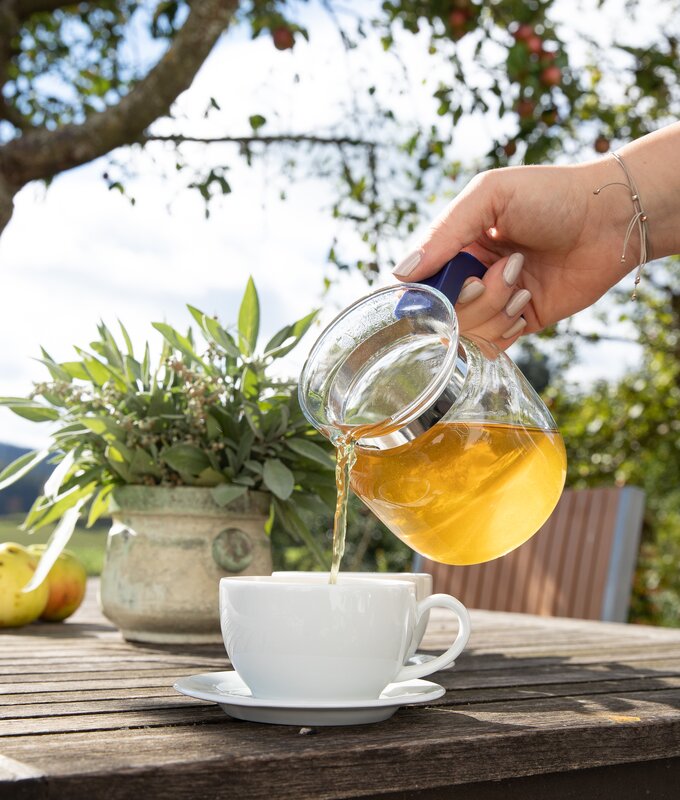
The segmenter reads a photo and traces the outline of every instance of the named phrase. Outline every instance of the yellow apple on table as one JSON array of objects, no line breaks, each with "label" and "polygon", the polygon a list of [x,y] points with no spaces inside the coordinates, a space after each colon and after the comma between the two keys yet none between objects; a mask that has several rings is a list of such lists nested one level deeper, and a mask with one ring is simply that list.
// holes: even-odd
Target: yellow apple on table
[{"label": "yellow apple on table", "polygon": [[23,587],[28,583],[36,569],[39,558],[21,545],[13,542],[0,543],[0,627],[15,627],[27,624],[38,618],[44,610],[48,601],[49,591],[46,581],[31,592],[22,592]]},{"label": "yellow apple on table", "polygon": [[[49,595],[46,606],[40,615],[41,620],[52,621],[61,621],[72,615],[81,604],[85,594],[87,575],[85,568],[79,559],[71,551],[63,550],[57,559],[44,582],[49,591]],[[29,552],[39,558],[45,550],[45,545],[35,544],[28,547]]]}]

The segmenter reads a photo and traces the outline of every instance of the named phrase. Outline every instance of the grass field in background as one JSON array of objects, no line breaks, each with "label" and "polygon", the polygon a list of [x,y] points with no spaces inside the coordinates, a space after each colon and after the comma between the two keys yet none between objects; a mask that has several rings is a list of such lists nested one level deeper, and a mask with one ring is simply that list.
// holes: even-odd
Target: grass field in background
[{"label": "grass field in background", "polygon": [[[99,575],[102,569],[109,523],[105,521],[89,530],[78,526],[67,546],[85,565],[88,575]],[[30,534],[18,529],[25,516],[21,514],[0,516],[0,543],[10,541],[25,545],[46,543],[53,529],[52,525],[34,534]]]}]

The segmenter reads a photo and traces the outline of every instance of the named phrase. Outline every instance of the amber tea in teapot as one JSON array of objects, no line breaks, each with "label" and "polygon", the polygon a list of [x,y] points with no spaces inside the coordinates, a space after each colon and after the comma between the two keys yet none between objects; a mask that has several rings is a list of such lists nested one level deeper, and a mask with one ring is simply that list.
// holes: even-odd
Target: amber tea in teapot
[{"label": "amber tea in teapot", "polygon": [[509,552],[534,534],[553,510],[562,490],[566,461],[563,442],[558,432],[503,424],[442,422],[416,440],[389,451],[356,447],[350,482],[352,488],[391,531],[417,552],[435,561],[460,565],[484,562]]}]

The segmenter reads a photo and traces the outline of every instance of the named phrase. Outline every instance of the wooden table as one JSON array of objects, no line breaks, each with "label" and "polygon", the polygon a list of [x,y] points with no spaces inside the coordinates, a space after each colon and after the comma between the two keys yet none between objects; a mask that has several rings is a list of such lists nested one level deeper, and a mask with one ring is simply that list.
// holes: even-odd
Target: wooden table
[{"label": "wooden table", "polygon": [[[401,709],[392,719],[375,725],[308,730],[235,721],[216,706],[176,694],[171,685],[178,676],[228,668],[223,648],[130,645],[100,616],[91,591],[86,605],[67,624],[39,624],[0,633],[0,797],[81,800],[151,798],[206,800],[365,798],[399,799],[566,798],[678,798],[680,788],[680,631],[473,611],[473,637],[455,668],[438,673],[435,679],[449,690],[434,704]],[[443,616],[434,616],[424,646],[441,650],[450,622]]]}]

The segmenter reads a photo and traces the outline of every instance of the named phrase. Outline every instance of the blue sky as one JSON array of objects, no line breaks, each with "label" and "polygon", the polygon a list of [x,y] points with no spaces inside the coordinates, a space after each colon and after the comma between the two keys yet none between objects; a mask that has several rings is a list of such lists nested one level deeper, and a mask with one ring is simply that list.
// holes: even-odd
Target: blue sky
[{"label": "blue sky", "polygon": [[[195,192],[185,192],[177,178],[164,179],[148,157],[137,160],[138,177],[129,186],[137,201],[134,207],[117,192],[109,192],[101,178],[106,163],[95,163],[58,177],[49,189],[33,184],[18,195],[15,216],[0,240],[0,394],[23,395],[45,374],[35,359],[42,344],[56,359],[70,359],[72,344],[85,345],[94,335],[100,318],[112,327],[120,317],[138,342],[157,337],[149,323],[164,320],[183,327],[189,324],[186,302],[218,315],[225,323],[234,322],[247,275],[253,275],[261,295],[263,336],[322,304],[326,321],[368,289],[360,275],[341,275],[329,298],[322,299],[322,276],[337,276],[325,260],[335,228],[325,209],[332,196],[320,181],[300,181],[287,187],[288,201],[279,201],[278,163],[273,155],[249,170],[235,158],[228,178],[235,192],[214,204],[210,218],[205,220],[202,202]],[[354,80],[333,29],[317,12],[311,45],[299,41],[294,54],[277,52],[266,36],[252,43],[241,34],[226,35],[202,69],[193,86],[176,104],[184,129],[201,133],[246,132],[248,116],[276,105],[280,115],[271,121],[278,129],[302,130],[341,123],[341,106]],[[634,365],[638,354],[633,348],[613,345],[589,350],[574,377],[584,382]],[[401,55],[408,61],[412,93],[402,101],[404,113],[427,114],[427,93],[419,88],[421,78],[431,75],[425,49],[412,42]],[[0,408],[0,441],[36,447],[44,442],[47,429],[18,419]],[[484,151],[491,132],[483,119],[463,119],[457,134],[458,156],[468,160]],[[362,66],[385,64],[385,70],[372,77],[387,88],[394,76],[382,58],[379,44],[373,40],[364,49]],[[298,353],[292,354],[284,368],[295,375],[314,336],[310,334]],[[216,97],[225,112],[213,121],[201,119],[210,96]],[[432,218],[445,205],[446,197],[433,201]],[[408,243],[394,242],[395,256],[407,251]],[[585,313],[584,326],[592,327]]]}]

